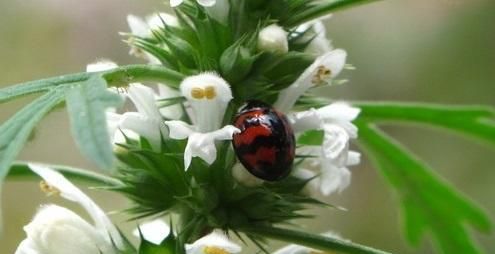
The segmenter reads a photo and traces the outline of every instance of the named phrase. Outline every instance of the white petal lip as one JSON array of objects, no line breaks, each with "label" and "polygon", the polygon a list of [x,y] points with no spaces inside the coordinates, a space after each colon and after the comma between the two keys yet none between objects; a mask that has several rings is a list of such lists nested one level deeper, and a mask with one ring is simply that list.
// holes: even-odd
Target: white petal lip
[{"label": "white petal lip", "polygon": [[204,254],[204,249],[208,247],[215,247],[224,250],[229,253],[235,254],[236,253],[240,253],[242,249],[241,247],[228,239],[226,235],[222,232],[216,230],[211,233],[199,239],[192,244],[186,244],[186,254]]},{"label": "white petal lip", "polygon": [[67,199],[80,204],[86,210],[93,220],[95,224],[95,226],[103,232],[107,233],[102,235],[110,242],[115,242],[116,246],[122,249],[124,245],[123,240],[119,232],[101,208],[96,205],[90,198],[58,172],[45,166],[37,164],[29,163],[28,165],[30,169],[41,177],[50,185],[56,188],[60,191],[61,196]]},{"label": "white petal lip", "polygon": [[189,167],[193,157],[199,157],[209,164],[211,164],[216,160],[217,152],[215,144],[215,140],[231,140],[233,135],[240,132],[240,130],[233,126],[229,125],[225,126],[221,129],[205,133],[196,132],[193,126],[181,121],[166,121],[170,131],[169,136],[174,139],[182,139],[189,138],[184,153],[184,161],[185,169],[186,171]]},{"label": "white petal lip", "polygon": [[357,138],[358,130],[356,126],[350,123],[357,118],[361,111],[359,108],[353,107],[345,103],[341,102],[337,102],[327,106],[317,109],[318,114],[324,123],[337,125],[344,129],[348,134],[350,138]]},{"label": "white petal lip", "polygon": [[148,241],[157,245],[159,245],[170,233],[171,229],[169,225],[162,220],[164,219],[157,219],[147,222],[143,223],[139,225],[139,229],[140,230],[136,229],[133,231],[133,235],[137,237],[140,237],[139,231],[141,231],[141,235],[142,233],[144,239]]},{"label": "white petal lip", "polygon": [[169,130],[169,137],[173,139],[178,139],[180,140],[185,139],[192,135],[195,131],[195,130],[194,126],[188,124],[182,121],[174,120],[172,121],[167,121],[164,123],[168,126]]}]

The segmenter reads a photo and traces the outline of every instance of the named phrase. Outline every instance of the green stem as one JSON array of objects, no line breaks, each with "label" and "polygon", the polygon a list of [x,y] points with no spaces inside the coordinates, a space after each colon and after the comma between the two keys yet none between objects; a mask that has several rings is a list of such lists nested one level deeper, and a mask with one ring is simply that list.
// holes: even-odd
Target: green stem
[{"label": "green stem", "polygon": [[305,23],[309,21],[336,11],[351,7],[355,5],[369,3],[373,2],[378,0],[329,0],[322,3],[318,4],[313,7],[309,8],[309,9],[291,17],[283,24],[287,26],[292,27]]},{"label": "green stem", "polygon": [[353,254],[390,254],[390,253],[354,243],[347,240],[336,239],[320,235],[316,235],[298,231],[287,229],[274,227],[260,226],[256,226],[254,227],[250,227],[242,228],[240,231],[244,233],[262,237],[270,238],[276,240],[293,243],[320,250],[325,251]]},{"label": "green stem", "polygon": [[[82,182],[87,184],[96,185],[100,185],[113,187],[123,185],[120,181],[114,178],[103,175],[86,170],[65,166],[53,165],[49,165],[49,167],[59,172],[69,179]],[[33,180],[39,179],[39,176],[37,175],[29,168],[27,163],[21,162],[15,162],[11,167],[7,176],[7,179],[12,180],[22,180],[26,179]]]},{"label": "green stem", "polygon": [[95,75],[100,75],[107,81],[109,86],[113,86],[117,87],[126,85],[133,82],[161,82],[167,85],[177,88],[184,77],[182,74],[162,66],[154,65],[129,65],[125,66],[121,66],[111,70],[91,73],[85,72],[65,75],[17,84],[1,89],[0,90],[0,104],[18,97],[35,93],[45,92],[57,86],[86,81],[91,77]]},{"label": "green stem", "polygon": [[178,88],[180,83],[184,77],[181,73],[174,71],[162,66],[158,65],[129,65],[123,66],[108,71],[102,72],[102,76],[103,76],[110,86],[120,86],[123,84],[127,84],[135,82],[147,82],[145,81],[163,82],[170,86]]}]

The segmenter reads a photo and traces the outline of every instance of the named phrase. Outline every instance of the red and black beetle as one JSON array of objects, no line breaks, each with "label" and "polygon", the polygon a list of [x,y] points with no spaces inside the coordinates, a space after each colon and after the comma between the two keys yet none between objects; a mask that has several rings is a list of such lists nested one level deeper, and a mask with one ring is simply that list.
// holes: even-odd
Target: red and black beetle
[{"label": "red and black beetle", "polygon": [[234,121],[233,125],[241,130],[241,132],[233,135],[233,144],[236,155],[244,167],[255,176],[268,181],[274,181],[279,180],[287,176],[291,170],[295,154],[295,140],[293,130],[285,115],[279,112],[269,105],[263,102],[255,100],[250,100],[239,111]]}]

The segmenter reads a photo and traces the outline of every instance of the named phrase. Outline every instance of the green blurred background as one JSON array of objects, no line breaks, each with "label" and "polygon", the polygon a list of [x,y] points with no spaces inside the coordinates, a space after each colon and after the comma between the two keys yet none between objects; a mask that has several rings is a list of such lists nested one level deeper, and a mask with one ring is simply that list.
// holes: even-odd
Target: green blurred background
[{"label": "green blurred background", "polygon": [[[326,22],[335,46],[349,50],[349,62],[358,68],[345,74],[351,80],[347,85],[333,88],[326,94],[334,98],[352,100],[388,100],[459,104],[487,104],[495,107],[495,0],[435,0],[396,1],[388,0],[340,12]],[[100,0],[23,0],[19,1],[0,1],[0,87],[19,82],[67,73],[83,71],[86,64],[101,58],[108,58],[122,64],[139,62],[127,55],[128,49],[117,32],[127,31],[126,14],[146,15],[166,8],[162,1]],[[401,234],[400,217],[395,197],[380,174],[365,159],[361,166],[353,169],[352,185],[342,194],[330,197],[329,202],[348,208],[349,212],[314,211],[326,215],[319,222],[301,221],[301,226],[312,232],[334,231],[349,239],[396,253],[433,253],[431,241],[425,241],[416,249],[407,246]],[[386,129],[433,166],[437,172],[486,209],[491,218],[495,220],[495,153],[487,147],[442,131],[413,128],[390,128]],[[60,198],[45,198],[35,182],[9,182],[4,185],[2,201],[5,225],[0,241],[0,253],[13,253],[18,243],[25,237],[22,226],[28,223],[40,204],[51,202],[66,205]],[[75,149],[68,130],[68,120],[63,109],[48,116],[35,133],[35,139],[25,147],[20,159],[71,165],[81,167],[92,167]],[[124,209],[127,205],[125,200],[112,193],[90,190],[89,192],[106,211]],[[0,106],[0,123],[32,98],[27,98]],[[495,253],[495,236],[473,234],[489,253]],[[114,219],[126,230],[135,226],[135,222],[125,222],[125,216],[115,214]],[[67,204],[71,208],[81,211],[72,204]]]}]

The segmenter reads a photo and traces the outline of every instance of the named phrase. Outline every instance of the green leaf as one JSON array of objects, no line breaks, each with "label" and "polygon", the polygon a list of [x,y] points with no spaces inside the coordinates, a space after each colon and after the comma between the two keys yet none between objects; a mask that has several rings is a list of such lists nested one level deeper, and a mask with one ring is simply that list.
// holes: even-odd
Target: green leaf
[{"label": "green leaf", "polygon": [[360,136],[360,143],[397,192],[404,213],[406,236],[413,243],[418,243],[423,233],[428,232],[432,234],[443,253],[456,253],[471,254],[482,253],[472,240],[465,227],[466,222],[484,232],[490,231],[491,223],[483,211],[462,195],[457,192],[451,186],[435,175],[429,167],[399,144],[372,125],[363,120],[356,121],[359,128]]},{"label": "green leaf", "polygon": [[72,132],[77,145],[81,150],[83,154],[101,168],[107,170],[111,169],[114,162],[114,157],[106,120],[105,109],[111,107],[119,107],[123,101],[120,96],[107,90],[106,82],[102,77],[95,76],[87,81],[73,86],[67,89],[66,94],[67,107],[70,117]]},{"label": "green leaf", "polygon": [[387,103],[356,103],[355,105],[361,108],[362,112],[358,118],[365,119],[370,122],[379,123],[396,123],[400,122],[407,123],[417,123],[429,125],[435,127],[440,127],[468,135],[479,139],[492,145],[495,145],[495,109],[484,106],[461,106],[421,104]]},{"label": "green leaf", "polygon": [[0,181],[3,180],[9,169],[11,164],[21,150],[23,146],[28,140],[31,133],[40,120],[58,104],[62,102],[64,97],[63,89],[55,88],[35,100],[16,113],[15,115],[0,126]]}]

